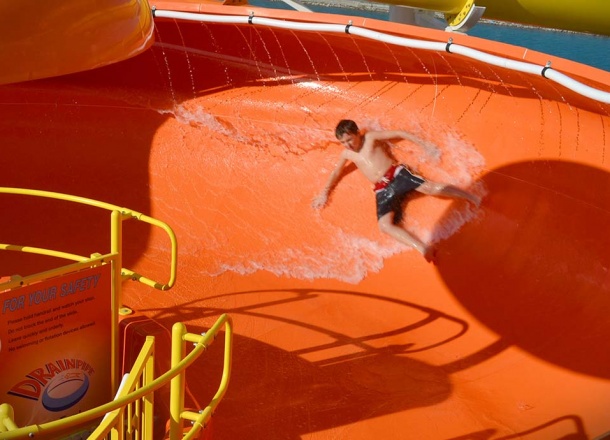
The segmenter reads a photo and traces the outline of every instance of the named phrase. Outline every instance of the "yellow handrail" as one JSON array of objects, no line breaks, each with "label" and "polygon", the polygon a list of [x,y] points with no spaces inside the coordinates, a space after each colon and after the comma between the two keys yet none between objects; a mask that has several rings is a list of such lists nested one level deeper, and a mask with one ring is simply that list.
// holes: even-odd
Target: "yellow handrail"
[{"label": "yellow handrail", "polygon": [[[0,250],[18,251],[68,259],[78,262],[69,265],[28,276],[12,275],[9,281],[0,283],[0,291],[11,289],[95,265],[112,261],[113,271],[112,280],[111,317],[111,388],[116,389],[118,377],[118,314],[130,309],[120,308],[122,303],[121,292],[121,280],[127,277],[160,290],[168,290],[175,284],[177,267],[177,241],[173,230],[165,223],[138,212],[107,203],[82,197],[54,192],[20,188],[0,187],[0,193],[16,195],[39,197],[60,200],[87,205],[111,211],[111,232],[110,253],[105,256],[100,256],[96,254],[91,258],[60,251],[10,244],[0,244]],[[170,279],[166,284],[162,284],[127,269],[122,269],[122,221],[132,218],[160,227],[167,232],[171,242],[171,248]]]},{"label": "yellow handrail", "polygon": [[[38,425],[33,425],[4,432],[0,432],[0,440],[23,439],[40,436],[44,438],[63,433],[67,433],[70,429],[84,425],[118,409],[124,411],[128,405],[142,398],[151,394],[178,376],[182,377],[182,388],[178,394],[182,399],[176,403],[173,385],[170,396],[170,411],[173,419],[176,408],[181,409],[176,425],[180,426],[182,418],[190,420],[193,413],[183,411],[184,381],[184,372],[203,352],[213,342],[221,328],[225,326],[225,347],[222,377],[217,392],[210,403],[198,416],[196,422],[190,432],[186,434],[190,439],[208,422],[221,399],[225,394],[228,386],[231,370],[233,331],[232,318],[224,313],[216,322],[209,331],[202,335],[197,335],[185,333],[177,339],[172,338],[172,356],[176,349],[182,353],[184,341],[191,341],[195,343],[194,348],[168,371],[146,385],[101,406],[58,420]],[[184,330],[183,324],[178,323],[173,326]],[[170,431],[170,439],[182,438],[176,436],[172,437]],[[100,439],[90,435],[89,439]],[[0,406],[0,417],[2,414],[2,406]]]},{"label": "yellow handrail", "polygon": [[14,251],[55,257],[65,259],[76,261],[82,261],[88,258],[78,255],[60,251],[55,251],[43,248],[34,247],[30,246],[23,246],[11,244],[0,244],[0,250]]},{"label": "yellow handrail", "polygon": [[[136,211],[108,203],[95,200],[83,197],[54,192],[21,188],[0,187],[0,193],[40,197],[48,198],[78,203],[120,213],[120,220],[135,219],[163,229],[168,234],[171,244],[170,277],[167,283],[163,284],[150,279],[127,269],[122,269],[122,275],[141,282],[145,284],[160,290],[168,290],[175,284],[177,268],[177,240],[175,234],[169,225],[163,222]],[[20,250],[52,256],[59,256],[78,260],[87,258],[74,255],[45,249],[11,245],[2,245],[4,250]]]},{"label": "yellow handrail", "polygon": [[[117,254],[107,254],[103,255],[95,254],[91,258],[81,257],[81,261],[34,274],[27,276],[12,276],[10,280],[0,283],[1,290],[7,290],[26,285],[36,281],[47,279],[83,269],[96,266],[98,264],[105,264],[117,259]],[[5,249],[4,245],[0,244],[0,250]]]},{"label": "yellow handrail", "polygon": [[[228,315],[223,315],[205,335],[196,335],[187,333],[184,325],[179,323],[175,327],[181,329],[179,337],[172,340],[172,360],[170,370],[154,380],[154,338],[148,338],[129,375],[113,401],[60,420],[19,428],[14,423],[13,411],[9,404],[0,405],[0,439],[11,439],[31,437],[54,438],[91,425],[104,416],[100,425],[89,438],[98,439],[108,437],[115,439],[131,438],[152,439],[153,427],[153,394],[158,389],[171,381],[173,390],[176,376],[180,378],[180,388],[170,394],[170,408],[175,426],[181,426],[183,420],[193,420],[193,426],[184,438],[193,438],[200,429],[205,426],[227,389],[231,367],[232,321]],[[27,276],[12,275],[7,282],[0,283],[0,290],[12,289],[50,278],[63,275],[83,269],[111,263],[113,272],[111,308],[112,312],[111,329],[118,328],[118,307],[120,303],[121,279],[128,277],[161,290],[167,290],[173,286],[176,279],[177,257],[177,240],[171,228],[166,224],[143,214],[110,204],[72,195],[36,190],[0,187],[0,193],[50,198],[83,204],[111,211],[111,251],[104,255],[97,253],[87,257],[61,251],[11,244],[0,244],[0,250],[14,251],[44,255],[75,261],[71,264]],[[166,284],[159,283],[122,267],[122,220],[133,218],[162,228],[169,235],[172,247],[170,278]],[[194,362],[212,342],[222,326],[226,326],[224,364],[221,381],[217,392],[208,406],[198,413],[184,411],[184,370]],[[113,329],[111,352],[111,387],[115,389],[118,376],[118,333]],[[186,355],[185,341],[195,342],[195,347]]]},{"label": "yellow handrail", "polygon": [[182,420],[189,420],[193,423],[193,427],[185,439],[194,437],[199,430],[205,427],[227,390],[231,372],[232,346],[232,321],[229,315],[224,314],[219,318],[209,331],[201,335],[186,332],[186,327],[181,323],[175,323],[172,329],[172,350],[171,359],[172,365],[177,365],[184,356],[186,348],[186,342],[192,342],[198,346],[202,345],[206,347],[212,343],[220,329],[226,325],[227,330],[225,334],[225,346],[222,377],[219,387],[210,404],[199,413],[184,411],[184,392],[185,376],[184,372],[174,377],[171,382],[170,405],[170,440],[178,440],[182,438]]},{"label": "yellow handrail", "polygon": [[[103,438],[112,432],[114,437],[121,439],[124,437],[121,427],[124,427],[130,434],[137,430],[140,434],[137,438],[151,440],[153,431],[153,416],[152,411],[154,392],[143,397],[143,402],[136,400],[136,404],[140,403],[143,407],[138,412],[139,417],[133,418],[128,416],[128,423],[125,423],[125,410],[129,404],[106,414],[98,427],[88,438],[97,439]],[[147,336],[143,346],[129,374],[125,375],[114,400],[125,396],[137,389],[148,385],[153,381],[154,357],[154,344],[155,338],[152,336]],[[137,421],[137,426],[133,426],[132,421]]]}]

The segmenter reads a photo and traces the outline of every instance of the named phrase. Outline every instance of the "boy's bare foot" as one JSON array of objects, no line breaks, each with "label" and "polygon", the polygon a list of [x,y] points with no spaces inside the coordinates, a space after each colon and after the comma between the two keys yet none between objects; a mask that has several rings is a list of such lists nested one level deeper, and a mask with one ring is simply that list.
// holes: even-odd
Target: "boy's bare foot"
[{"label": "boy's bare foot", "polygon": [[437,250],[437,248],[433,245],[429,245],[426,249],[423,255],[426,261],[431,263],[436,264]]},{"label": "boy's bare foot", "polygon": [[476,202],[475,204],[477,208],[480,208],[481,202],[482,204],[482,197],[478,196],[476,196]]},{"label": "boy's bare foot", "polygon": [[470,197],[469,195],[468,199],[476,208],[479,208],[481,204],[482,200],[483,199],[479,196],[475,194],[470,194]]}]

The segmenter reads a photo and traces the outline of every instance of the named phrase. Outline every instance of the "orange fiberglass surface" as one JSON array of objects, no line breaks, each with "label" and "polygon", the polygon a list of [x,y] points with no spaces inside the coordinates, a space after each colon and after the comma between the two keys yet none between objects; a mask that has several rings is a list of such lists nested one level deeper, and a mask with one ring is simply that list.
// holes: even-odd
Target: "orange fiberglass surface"
[{"label": "orange fiberglass surface", "polygon": [[[153,46],[135,57],[97,69],[55,78],[5,85],[0,88],[0,129],[3,153],[3,185],[69,193],[128,207],[167,222],[174,228],[180,246],[176,287],[164,293],[127,281],[122,302],[135,311],[124,326],[165,339],[173,322],[182,321],[193,331],[204,331],[225,311],[234,318],[235,338],[231,384],[211,424],[214,439],[422,439],[467,440],[596,438],[609,431],[610,381],[610,252],[610,105],[578,94],[542,76],[518,72],[445,51],[404,47],[346,32],[310,31],[243,23],[203,23],[156,17]],[[348,117],[367,129],[406,129],[439,145],[440,155],[432,158],[409,141],[394,142],[396,156],[428,178],[468,188],[484,197],[480,210],[455,201],[415,196],[405,205],[405,225],[424,240],[438,243],[438,264],[427,263],[420,254],[381,235],[376,224],[373,192],[364,177],[348,168],[324,210],[314,210],[310,203],[323,187],[343,148],[334,139],[335,124]],[[474,38],[362,18],[186,3],[157,3],[157,10],[178,9],[215,15],[272,18],[298,23],[342,24],[430,42],[451,42],[494,55],[553,68],[603,93],[610,90],[610,73],[524,49]],[[0,228],[5,242],[83,253],[107,250],[107,217],[63,203],[3,195]],[[146,226],[126,224],[124,267],[160,278],[167,274],[170,247],[165,237]],[[222,346],[212,345],[208,365],[189,370],[187,399],[197,409],[213,395]],[[47,257],[0,255],[1,275],[34,273],[57,264]]]}]

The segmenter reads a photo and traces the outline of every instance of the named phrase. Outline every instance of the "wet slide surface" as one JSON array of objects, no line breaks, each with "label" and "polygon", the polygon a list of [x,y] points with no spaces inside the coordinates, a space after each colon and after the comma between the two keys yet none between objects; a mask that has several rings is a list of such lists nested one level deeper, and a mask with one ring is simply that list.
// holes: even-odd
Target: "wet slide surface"
[{"label": "wet slide surface", "polygon": [[[609,238],[610,207],[608,161],[610,107],[578,96],[544,79],[488,66],[450,54],[405,49],[352,36],[232,25],[193,24],[157,19],[154,48],[129,60],[94,71],[57,78],[4,86],[0,90],[0,130],[3,139],[4,185],[70,193],[122,205],[163,220],[175,229],[179,243],[178,285],[166,293],[126,282],[123,302],[136,311],[130,322],[152,320],[141,328],[165,340],[172,322],[183,321],[192,332],[205,331],[221,313],[230,312],[236,323],[232,383],[210,426],[215,439],[343,439],[400,438],[468,440],[594,438],[610,430],[605,409],[610,403],[610,353]],[[439,243],[438,265],[427,264],[419,254],[382,235],[376,227],[373,191],[358,171],[348,170],[323,211],[311,209],[311,201],[323,186],[341,151],[332,131],[341,118],[353,118],[365,129],[407,129],[439,145],[441,155],[429,156],[407,141],[393,143],[396,156],[427,178],[469,188],[485,197],[480,210],[463,203],[415,195],[405,206],[405,226],[425,240]],[[108,251],[107,218],[91,209],[3,196],[6,215],[0,222],[4,241],[85,254]],[[169,244],[161,234],[136,223],[125,225],[126,267],[162,278],[167,275]],[[195,367],[188,375],[190,405],[200,407],[210,400],[217,382],[223,344],[213,345],[205,368]],[[3,275],[46,269],[54,262],[42,258],[25,260],[0,254]],[[552,66],[602,88],[609,74],[556,59]],[[461,43],[487,50],[501,48],[516,56],[519,50],[458,35]],[[365,24],[407,34],[413,29],[369,20]],[[530,52],[526,56],[543,64],[548,57]],[[425,30],[424,37],[443,39],[443,34]],[[290,12],[275,12],[294,19]]]}]

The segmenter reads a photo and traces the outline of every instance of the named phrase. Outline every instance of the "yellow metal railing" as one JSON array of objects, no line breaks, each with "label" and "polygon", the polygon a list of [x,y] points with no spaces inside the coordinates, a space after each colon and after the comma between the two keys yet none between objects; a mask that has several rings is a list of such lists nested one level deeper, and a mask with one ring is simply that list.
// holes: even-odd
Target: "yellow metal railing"
[{"label": "yellow metal railing", "polygon": [[[166,283],[160,283],[128,269],[121,269],[121,276],[133,279],[159,290],[168,290],[175,284],[177,268],[177,242],[175,234],[168,224],[138,212],[112,204],[82,197],[54,192],[19,188],[0,187],[0,193],[48,198],[78,203],[111,211],[111,253],[119,252],[122,241],[122,231],[121,224],[123,220],[135,219],[163,229],[169,236],[171,244],[170,277]],[[33,253],[69,259],[76,261],[85,261],[87,257],[56,251],[31,247],[4,244],[0,244],[0,249]],[[6,288],[12,288],[9,284]]]},{"label": "yellow metal railing", "polygon": [[[32,275],[22,277],[19,275],[11,276],[9,280],[0,284],[0,291],[11,289],[88,267],[112,262],[113,266],[111,308],[111,386],[114,391],[118,385],[118,352],[119,348],[118,329],[119,314],[122,309],[121,280],[130,278],[160,290],[168,290],[175,284],[177,265],[177,242],[175,234],[171,228],[165,223],[141,213],[111,204],[87,198],[54,192],[19,188],[0,187],[0,193],[24,196],[29,196],[61,200],[91,206],[110,211],[111,233],[110,253],[105,255],[93,254],[90,258],[60,251],[41,248],[0,243],[0,250],[15,251],[56,257],[76,261],[75,263]],[[171,244],[170,279],[163,284],[129,270],[122,268],[122,222],[129,219],[135,219],[163,229],[169,236]]]},{"label": "yellow metal railing", "polygon": [[[177,242],[174,232],[167,224],[137,212],[111,204],[76,196],[37,190],[0,187],[0,193],[56,199],[92,206],[111,211],[111,234],[110,252],[104,255],[97,253],[87,257],[60,251],[12,244],[0,244],[0,250],[12,251],[50,256],[75,261],[70,264],[35,274],[26,276],[14,275],[0,285],[0,291],[8,290],[91,267],[112,263],[111,336],[111,386],[113,390],[119,389],[114,400],[98,407],[55,421],[19,428],[14,422],[13,408],[7,404],[0,405],[0,439],[59,438],[99,423],[97,429],[91,434],[90,439],[153,439],[153,396],[155,391],[166,384],[170,384],[170,440],[193,438],[208,422],[227,389],[231,370],[232,320],[228,315],[222,315],[209,331],[201,335],[188,333],[182,323],[175,323],[172,333],[171,369],[154,380],[154,337],[148,337],[131,371],[118,388],[118,319],[122,279],[130,278],[160,290],[169,290],[176,281],[177,255]],[[171,241],[170,277],[167,283],[160,283],[122,267],[122,220],[136,219],[161,228],[168,234]],[[222,327],[226,327],[223,371],[219,387],[210,404],[198,413],[184,410],[185,380],[185,369],[191,365],[214,340]],[[192,427],[185,433],[183,429],[184,421],[191,421]],[[194,343],[194,347],[187,355],[186,342]]]},{"label": "yellow metal railing", "polygon": [[[179,374],[171,381],[170,406],[170,440],[177,440],[181,438],[185,440],[193,438],[201,428],[205,427],[219,403],[222,399],[227,389],[231,372],[232,346],[232,322],[229,316],[225,314],[215,323],[209,331],[201,335],[186,333],[186,327],[181,323],[175,323],[172,329],[172,350],[171,359],[172,367],[179,365],[186,352],[186,342],[192,342],[197,347],[205,348],[211,344],[222,327],[226,325],[224,360],[222,377],[218,390],[208,406],[198,413],[184,410],[185,371]],[[183,420],[190,420],[194,426],[188,434],[182,437],[182,424]]]},{"label": "yellow metal railing", "polygon": [[[0,439],[53,438],[67,435],[73,430],[104,417],[96,430],[88,437],[90,440],[136,438],[144,440],[152,440],[153,406],[153,392],[170,382],[170,440],[192,439],[205,427],[227,390],[231,371],[233,332],[232,318],[225,313],[216,322],[209,331],[202,335],[187,333],[183,323],[174,324],[172,335],[172,367],[165,373],[152,381],[152,370],[154,362],[154,337],[148,337],[133,367],[114,400],[103,405],[63,419],[42,424],[19,428],[15,427],[12,408],[6,404],[0,405],[0,427]],[[208,405],[198,413],[184,410],[185,372],[213,342],[223,327],[225,328],[225,344],[223,370],[218,390]],[[193,422],[189,431],[184,432],[182,428],[184,420]],[[194,342],[194,348],[186,354],[186,342]]]},{"label": "yellow metal railing", "polygon": [[[153,415],[154,393],[152,392],[138,399],[112,411],[106,414],[98,427],[88,438],[99,439],[108,438],[121,440],[127,438],[152,439],[153,427]],[[153,382],[154,376],[154,337],[148,336],[129,374],[125,375],[114,400],[120,399],[141,388],[145,388]]]}]

